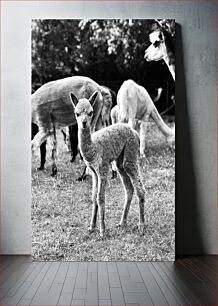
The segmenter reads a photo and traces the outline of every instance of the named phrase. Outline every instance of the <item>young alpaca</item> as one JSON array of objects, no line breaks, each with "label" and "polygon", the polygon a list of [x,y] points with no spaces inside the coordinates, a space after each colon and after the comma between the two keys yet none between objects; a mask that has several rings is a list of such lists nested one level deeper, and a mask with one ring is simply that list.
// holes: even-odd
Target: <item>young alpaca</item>
[{"label": "young alpaca", "polygon": [[111,162],[116,160],[116,164],[125,189],[125,202],[123,212],[119,226],[125,227],[128,213],[134,190],[136,191],[139,202],[139,227],[141,232],[143,233],[144,227],[144,200],[145,192],[140,178],[139,169],[139,138],[137,134],[129,125],[121,123],[106,127],[98,131],[91,134],[91,122],[93,114],[93,109],[92,104],[95,100],[99,92],[95,92],[89,99],[81,99],[78,101],[76,97],[71,93],[71,97],[75,110],[75,114],[78,125],[79,148],[86,164],[92,170],[93,187],[92,196],[93,206],[91,222],[89,229],[91,233],[96,226],[97,216],[97,212],[99,208],[100,230],[100,235],[104,237],[105,227],[104,219],[105,211],[105,191],[107,183],[107,178]]}]

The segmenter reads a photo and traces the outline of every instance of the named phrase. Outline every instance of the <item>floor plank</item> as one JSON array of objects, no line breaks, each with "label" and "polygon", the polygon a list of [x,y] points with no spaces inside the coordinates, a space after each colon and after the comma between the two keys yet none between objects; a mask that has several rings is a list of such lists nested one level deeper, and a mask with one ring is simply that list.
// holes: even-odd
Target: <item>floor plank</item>
[{"label": "floor plank", "polygon": [[179,284],[177,284],[176,279],[174,281],[174,276],[168,275],[164,269],[162,269],[161,264],[163,263],[155,262],[157,263],[152,263],[152,264],[155,268],[161,277],[164,281],[166,285],[170,290],[179,302],[178,304],[185,305],[189,305],[190,303],[186,296],[181,289],[180,287],[179,289]]},{"label": "floor plank", "polygon": [[25,306],[30,305],[31,301],[31,299],[21,299],[17,305],[21,305]]},{"label": "floor plank", "polygon": [[105,305],[106,306],[110,306],[111,304],[111,300],[107,300],[101,299],[103,300],[100,299],[99,301],[99,305],[103,305],[101,306]]},{"label": "floor plank", "polygon": [[14,258],[14,262],[12,259],[11,265],[7,266],[7,268],[3,271],[2,275],[1,284],[1,288],[10,288],[18,274],[22,273],[24,268],[25,269],[28,265],[28,264],[22,256]]},{"label": "floor plank", "polygon": [[69,262],[69,266],[67,274],[67,278],[68,277],[76,278],[76,276],[78,272],[79,263],[77,262]]},{"label": "floor plank", "polygon": [[117,271],[117,267],[115,262],[107,262],[107,266],[109,274],[110,273],[114,273],[112,272],[116,273]]},{"label": "floor plank", "polygon": [[110,300],[110,304],[111,303],[111,299],[109,283],[109,278],[107,266],[107,263],[103,262],[99,262],[98,265],[98,284],[99,300]]},{"label": "floor plank", "polygon": [[63,284],[66,278],[67,272],[68,272],[69,264],[68,262],[62,262],[60,265],[60,266],[55,276],[53,283]]},{"label": "floor plank", "polygon": [[85,304],[85,300],[80,299],[82,300],[76,300],[74,298],[71,302],[71,305],[82,306],[86,305]]},{"label": "floor plank", "polygon": [[45,277],[46,274],[51,264],[49,263],[45,263],[45,264],[39,272],[39,274],[33,279],[31,284],[23,296],[22,299],[32,300],[33,298],[36,294],[40,285]]},{"label": "floor plank", "polygon": [[210,287],[216,287],[216,283],[217,269],[212,269],[208,268],[211,266],[206,265],[200,258],[196,257],[195,258],[187,259],[182,261],[178,261],[178,264],[180,264],[184,266],[187,270],[192,272],[199,280],[203,282]]},{"label": "floor plank", "polygon": [[71,304],[72,296],[74,294],[70,293],[61,293],[60,297],[59,298],[57,306],[58,305],[69,305]]},{"label": "floor plank", "polygon": [[19,274],[21,275],[14,284],[5,295],[5,297],[9,297],[14,295],[19,288],[23,283],[24,281],[29,282],[33,282],[40,272],[42,268],[45,264],[46,263],[31,263],[33,264],[29,265],[23,274]]},{"label": "floor plank", "polygon": [[175,293],[174,289],[173,289],[162,275],[158,271],[153,264],[151,265],[150,266],[150,270],[154,277],[156,281],[160,287],[169,305],[179,305],[180,303],[178,298],[177,297],[177,293]]},{"label": "floor plank", "polygon": [[112,305],[125,305],[124,296],[121,288],[116,288],[112,287],[110,291],[111,291],[111,299]]},{"label": "floor plank", "polygon": [[[208,289],[194,274],[188,272],[185,268],[184,266],[179,263],[178,263],[171,265],[170,264],[165,262],[166,263],[164,263],[170,273],[174,272],[180,285],[181,286],[188,297],[191,304],[198,303],[196,304],[202,303],[205,305],[208,303],[213,305],[216,301],[215,296],[216,295],[212,293],[212,289],[210,292]],[[188,281],[188,286],[187,283],[187,279]]]},{"label": "floor plank", "polygon": [[145,263],[140,265],[140,270],[147,292],[151,299],[154,305],[168,305],[168,303],[160,287],[156,281],[150,269],[150,263]]},{"label": "floor plank", "polygon": [[3,275],[2,273],[1,292],[4,295],[0,304],[5,305],[122,305],[131,306],[136,305],[216,305],[217,290],[217,256],[201,256],[180,258],[175,262],[74,262],[32,262],[30,257],[20,256],[3,256],[1,260]]},{"label": "floor plank", "polygon": [[58,270],[60,266],[60,262],[52,262],[49,266],[47,271],[37,291],[40,293],[40,292],[45,293],[43,292],[47,293],[52,285],[53,281]]},{"label": "floor plank", "polygon": [[147,293],[137,292],[139,293],[124,293],[125,302],[126,304],[139,305],[154,305],[150,297]]},{"label": "floor plank", "polygon": [[117,288],[121,287],[120,278],[118,273],[109,273],[109,283],[111,288]]},{"label": "floor plank", "polygon": [[3,305],[14,305],[18,304],[25,292],[30,285],[32,283],[28,282],[23,282],[23,283],[19,289],[17,291],[12,297],[4,297],[2,301],[3,303]]},{"label": "floor plank", "polygon": [[[13,262],[15,261],[15,257],[17,256],[1,256],[0,261],[0,267],[1,275],[5,269],[6,270],[11,264],[13,260]],[[13,259],[11,258],[14,257]]]},{"label": "floor plank", "polygon": [[60,297],[62,288],[62,284],[52,284],[51,287],[48,292],[43,292],[41,291],[36,293],[36,294],[32,300],[31,304],[29,305],[57,305]]},{"label": "floor plank", "polygon": [[74,276],[74,278],[70,277],[66,277],[66,278],[63,285],[62,292],[63,293],[73,293],[75,287],[75,283],[76,279]]}]

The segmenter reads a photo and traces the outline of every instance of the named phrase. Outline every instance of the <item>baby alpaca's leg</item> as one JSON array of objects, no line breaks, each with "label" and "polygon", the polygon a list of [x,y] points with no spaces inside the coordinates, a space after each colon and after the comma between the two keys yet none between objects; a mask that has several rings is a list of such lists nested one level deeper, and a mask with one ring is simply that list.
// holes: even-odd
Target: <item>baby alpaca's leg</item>
[{"label": "baby alpaca's leg", "polygon": [[145,195],[145,191],[140,178],[139,175],[140,174],[137,174],[134,179],[134,183],[133,184],[136,190],[137,195],[139,203],[139,227],[142,234],[143,234],[144,230],[144,211]]},{"label": "baby alpaca's leg", "polygon": [[132,185],[133,185],[137,195],[139,203],[139,228],[142,235],[144,232],[144,209],[145,195],[145,191],[143,186],[141,180],[139,172],[138,165],[130,162],[126,161],[124,165],[124,168],[130,177],[131,179]]},{"label": "baby alpaca's leg", "polygon": [[107,166],[103,167],[98,175],[98,189],[97,200],[99,213],[100,229],[100,236],[104,237],[105,227],[104,217],[105,215],[105,193],[107,182],[107,178],[109,170],[109,163]]},{"label": "baby alpaca's leg", "polygon": [[93,204],[92,213],[91,221],[89,229],[90,232],[92,232],[96,226],[97,216],[98,207],[97,203],[97,199],[98,183],[98,178],[97,174],[93,171],[92,172],[92,200]]},{"label": "baby alpaca's leg", "polygon": [[134,190],[133,186],[130,179],[128,175],[124,169],[122,163],[118,161],[117,162],[117,168],[124,186],[125,192],[125,200],[123,212],[119,225],[122,227],[126,227],[127,217],[132,199]]}]

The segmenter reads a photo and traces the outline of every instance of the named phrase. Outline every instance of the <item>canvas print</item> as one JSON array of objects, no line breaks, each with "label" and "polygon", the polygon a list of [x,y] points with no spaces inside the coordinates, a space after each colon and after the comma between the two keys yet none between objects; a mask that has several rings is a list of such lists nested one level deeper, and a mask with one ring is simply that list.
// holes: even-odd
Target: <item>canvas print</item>
[{"label": "canvas print", "polygon": [[34,260],[63,261],[163,261],[174,260],[175,252],[175,49],[175,21],[170,19],[155,20],[112,19],[79,20],[59,19],[34,19],[31,26],[32,78],[31,112],[32,124],[32,217],[32,255]]}]

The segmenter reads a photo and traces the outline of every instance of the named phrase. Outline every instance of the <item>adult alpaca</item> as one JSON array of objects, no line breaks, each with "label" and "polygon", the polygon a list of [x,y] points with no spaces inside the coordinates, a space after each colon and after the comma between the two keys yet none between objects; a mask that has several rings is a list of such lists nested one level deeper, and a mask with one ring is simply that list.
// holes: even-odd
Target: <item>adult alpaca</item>
[{"label": "adult alpaca", "polygon": [[[79,98],[83,97],[88,98],[93,92],[98,91],[99,95],[94,107],[94,115],[92,122],[92,131],[95,131],[98,120],[101,113],[108,113],[103,109],[108,109],[112,103],[110,93],[106,89],[102,89],[101,86],[91,79],[83,76],[74,76],[50,82],[43,85],[31,95],[32,111],[32,124],[36,124],[38,127],[38,131],[31,143],[32,151],[34,151],[49,137],[53,140],[52,157],[52,176],[56,175],[57,171],[56,160],[57,159],[56,152],[57,143],[56,134],[56,129],[76,124],[76,121],[71,101],[69,96],[70,92],[74,92],[77,97]],[[45,150],[43,150],[41,165],[40,169],[43,169],[45,160]],[[107,115],[102,115],[103,124],[106,124],[105,121],[109,120]]]},{"label": "adult alpaca", "polygon": [[144,58],[148,61],[157,61],[164,60],[172,76],[174,81],[175,81],[175,51],[174,42],[172,37],[170,33],[166,30],[163,27],[159,21],[156,21],[157,26],[156,27],[149,35],[149,39],[151,43],[151,44],[145,51]]},{"label": "adult alpaca", "polygon": [[74,106],[76,119],[78,124],[78,129],[79,147],[84,160],[86,164],[92,171],[93,189],[92,198],[93,206],[91,222],[89,230],[92,232],[96,226],[97,216],[97,212],[99,208],[100,230],[100,235],[104,237],[105,227],[104,219],[105,213],[105,191],[107,183],[110,164],[112,161],[116,160],[116,164],[124,186],[126,196],[123,213],[121,218],[120,225],[122,227],[126,226],[126,222],[128,213],[134,190],[135,188],[139,202],[140,215],[139,222],[140,229],[143,233],[144,227],[144,198],[145,192],[140,178],[139,169],[139,139],[138,135],[131,127],[126,124],[118,124],[109,126],[91,134],[91,122],[93,114],[93,106],[99,92],[95,92],[89,99],[81,99],[78,101],[76,97],[71,93],[72,102]]},{"label": "adult alpaca", "polygon": [[[128,122],[131,127],[136,129],[140,129],[140,154],[143,158],[145,156],[146,136],[146,131],[149,118],[151,117],[154,121],[159,129],[166,138],[169,143],[173,142],[175,138],[175,132],[165,124],[165,123],[158,112],[151,98],[146,89],[138,84],[132,80],[126,80],[121,86],[118,92],[117,97],[117,105],[111,112],[112,122]],[[138,124],[140,119],[140,128]]]},{"label": "adult alpaca", "polygon": [[[70,151],[71,156],[71,160],[69,160],[73,163],[77,155],[78,151],[78,131],[76,123],[75,125],[74,125],[61,129],[64,139],[68,152]],[[46,147],[47,141],[44,141],[40,146],[40,165],[38,168],[38,170],[44,170],[44,166],[46,162]],[[39,132],[39,129],[37,125],[33,123],[32,124],[32,135],[31,139],[33,139],[35,135]]]}]

